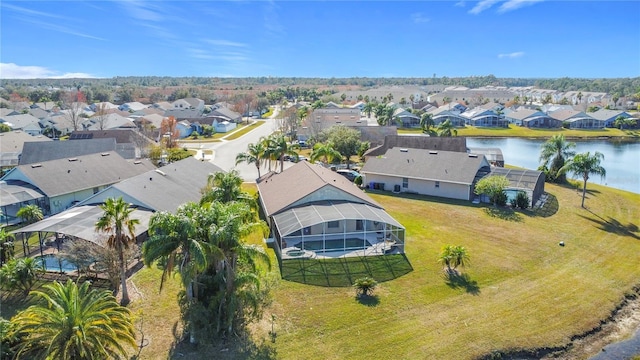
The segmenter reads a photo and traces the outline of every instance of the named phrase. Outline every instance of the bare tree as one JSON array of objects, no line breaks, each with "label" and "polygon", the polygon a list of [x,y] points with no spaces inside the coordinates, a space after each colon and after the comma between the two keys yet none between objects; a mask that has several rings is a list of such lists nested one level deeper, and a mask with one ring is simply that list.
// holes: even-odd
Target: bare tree
[{"label": "bare tree", "polygon": [[64,116],[70,123],[74,131],[79,130],[83,117],[79,116],[83,113],[83,108],[85,105],[85,98],[81,91],[77,91],[75,92],[67,92],[62,98],[62,103],[64,112]]},{"label": "bare tree", "polygon": [[96,114],[91,118],[95,121],[93,122],[98,125],[98,130],[102,130],[106,129],[108,121],[108,114],[107,110],[108,110],[106,105],[104,102],[97,105]]}]

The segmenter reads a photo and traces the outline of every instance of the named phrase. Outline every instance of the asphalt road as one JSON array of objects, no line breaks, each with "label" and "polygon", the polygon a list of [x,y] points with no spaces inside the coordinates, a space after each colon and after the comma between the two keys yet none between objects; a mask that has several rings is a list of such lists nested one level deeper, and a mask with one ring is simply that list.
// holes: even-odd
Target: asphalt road
[{"label": "asphalt road", "polygon": [[[238,171],[243,179],[247,182],[254,182],[258,176],[258,170],[254,164],[241,163],[236,166],[235,159],[237,154],[246,151],[249,144],[257,142],[261,137],[270,135],[277,130],[276,120],[273,119],[278,115],[279,108],[276,108],[271,118],[265,120],[265,124],[257,127],[239,138],[232,140],[222,140],[221,142],[183,143],[187,148],[197,150],[196,158],[202,159],[202,150],[213,150],[213,156],[205,155],[204,159],[216,165],[226,171],[234,169]],[[265,174],[268,170],[266,166],[261,168],[260,175]],[[289,162],[285,162],[285,169],[293,164]]]}]

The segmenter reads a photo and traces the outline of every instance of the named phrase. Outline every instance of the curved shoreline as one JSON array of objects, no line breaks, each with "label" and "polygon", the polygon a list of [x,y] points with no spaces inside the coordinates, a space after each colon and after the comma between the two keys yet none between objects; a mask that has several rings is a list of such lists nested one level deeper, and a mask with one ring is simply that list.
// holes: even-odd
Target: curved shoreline
[{"label": "curved shoreline", "polygon": [[560,346],[529,349],[497,350],[478,358],[482,360],[494,359],[519,360],[531,360],[536,359],[545,360],[558,359],[562,360],[581,359],[588,359],[603,351],[605,346],[617,343],[630,338],[640,332],[640,285],[636,285],[631,293],[627,294],[606,319],[601,320],[599,325],[592,329],[581,334],[573,335],[568,343]]}]

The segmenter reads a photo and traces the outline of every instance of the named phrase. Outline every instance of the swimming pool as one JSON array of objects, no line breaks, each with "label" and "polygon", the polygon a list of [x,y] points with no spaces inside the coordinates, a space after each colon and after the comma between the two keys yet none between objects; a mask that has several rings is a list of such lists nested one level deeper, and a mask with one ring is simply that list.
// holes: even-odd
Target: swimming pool
[{"label": "swimming pool", "polygon": [[294,246],[301,248],[305,250],[320,251],[327,251],[349,249],[363,249],[371,246],[371,244],[366,240],[355,238],[350,238],[346,239],[328,239],[323,242],[319,240],[315,241],[305,241]]},{"label": "swimming pool", "polygon": [[44,255],[39,255],[34,258],[42,263],[46,271],[57,272],[71,272],[77,270],[77,267],[71,263],[53,254],[48,254]]}]

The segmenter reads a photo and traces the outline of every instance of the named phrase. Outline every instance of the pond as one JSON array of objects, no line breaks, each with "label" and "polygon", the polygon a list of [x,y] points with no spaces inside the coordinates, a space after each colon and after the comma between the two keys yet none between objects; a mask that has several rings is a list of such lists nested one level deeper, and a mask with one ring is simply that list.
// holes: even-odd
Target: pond
[{"label": "pond", "polygon": [[[599,150],[604,156],[602,165],[607,172],[607,177],[601,180],[599,176],[590,177],[589,182],[603,185],[636,193],[640,193],[640,142],[620,142],[604,140],[569,140],[576,143],[576,152],[580,153],[588,151],[592,153]],[[532,169],[537,169],[540,164],[539,160],[540,148],[545,139],[507,138],[468,138],[467,139],[467,148],[501,148],[504,158],[505,164]]]}]

